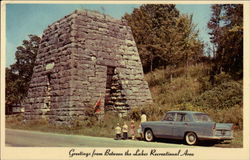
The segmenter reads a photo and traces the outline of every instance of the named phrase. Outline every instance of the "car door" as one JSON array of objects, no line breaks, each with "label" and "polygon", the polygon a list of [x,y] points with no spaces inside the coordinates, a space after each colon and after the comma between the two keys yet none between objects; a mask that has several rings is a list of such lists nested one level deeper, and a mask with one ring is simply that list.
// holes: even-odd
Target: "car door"
[{"label": "car door", "polygon": [[176,119],[173,126],[173,137],[178,138],[183,138],[185,133],[188,129],[190,125],[190,118],[188,114],[184,113],[177,113],[176,115]]},{"label": "car door", "polygon": [[163,119],[163,120],[158,122],[157,127],[155,133],[156,131],[155,135],[156,133],[158,137],[162,137],[164,138],[168,137],[172,137],[173,133],[173,126],[175,118],[175,113],[171,112],[172,113],[167,113]]}]

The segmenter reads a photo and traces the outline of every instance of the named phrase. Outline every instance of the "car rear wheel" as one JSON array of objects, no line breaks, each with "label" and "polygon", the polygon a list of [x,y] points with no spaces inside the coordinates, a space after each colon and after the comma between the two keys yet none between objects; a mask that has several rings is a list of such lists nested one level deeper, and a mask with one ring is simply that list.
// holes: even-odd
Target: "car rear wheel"
[{"label": "car rear wheel", "polygon": [[151,142],[154,140],[154,136],[152,131],[150,129],[146,130],[146,131],[144,135],[146,141]]},{"label": "car rear wheel", "polygon": [[185,136],[185,140],[188,145],[195,145],[197,143],[198,139],[195,133],[191,132],[188,132]]}]

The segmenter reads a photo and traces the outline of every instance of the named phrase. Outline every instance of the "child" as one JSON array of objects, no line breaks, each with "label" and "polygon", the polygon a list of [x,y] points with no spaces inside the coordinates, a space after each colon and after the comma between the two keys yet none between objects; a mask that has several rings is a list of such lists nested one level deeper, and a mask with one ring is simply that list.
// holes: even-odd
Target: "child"
[{"label": "child", "polygon": [[123,135],[123,139],[126,139],[124,140],[128,139],[128,127],[125,121],[124,124],[122,128]]},{"label": "child", "polygon": [[119,140],[121,139],[121,126],[120,128],[119,123],[117,123],[117,127],[115,128],[116,138],[114,139]]},{"label": "child", "polygon": [[143,136],[142,130],[141,129],[141,125],[139,125],[139,127],[137,131],[137,132],[139,136],[140,140],[142,140]]},{"label": "child", "polygon": [[132,140],[136,139],[135,138],[135,125],[133,119],[131,122],[130,129],[130,133],[132,137]]}]

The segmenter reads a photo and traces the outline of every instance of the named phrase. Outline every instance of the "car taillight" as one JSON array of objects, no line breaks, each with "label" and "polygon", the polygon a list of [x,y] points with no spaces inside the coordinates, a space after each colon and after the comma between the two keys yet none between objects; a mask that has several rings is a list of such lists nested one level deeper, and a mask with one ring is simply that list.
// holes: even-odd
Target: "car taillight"
[{"label": "car taillight", "polygon": [[215,135],[216,133],[216,129],[215,131],[216,125],[216,124],[215,122],[213,126],[212,124],[212,134]]},{"label": "car taillight", "polygon": [[215,122],[212,128],[214,131],[216,127],[216,124]]}]

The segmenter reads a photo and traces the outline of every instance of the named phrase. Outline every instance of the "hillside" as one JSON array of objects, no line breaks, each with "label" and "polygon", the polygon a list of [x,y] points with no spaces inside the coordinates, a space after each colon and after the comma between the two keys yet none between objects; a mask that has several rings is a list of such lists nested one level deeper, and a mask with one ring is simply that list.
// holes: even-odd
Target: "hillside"
[{"label": "hillside", "polygon": [[243,85],[242,81],[236,81],[231,77],[224,73],[215,76],[212,84],[209,73],[210,73],[210,65],[205,64],[192,65],[194,66],[175,68],[169,68],[158,70],[156,70],[145,75],[145,78],[149,85],[154,102],[154,104],[149,105],[142,108],[143,109],[136,108],[130,113],[133,118],[137,119],[139,115],[137,110],[144,110],[149,115],[149,119],[153,120],[157,120],[162,118],[164,112],[170,110],[186,110],[201,111],[209,114],[215,121],[220,122],[227,122],[234,123],[236,127],[242,129],[243,117]]}]

